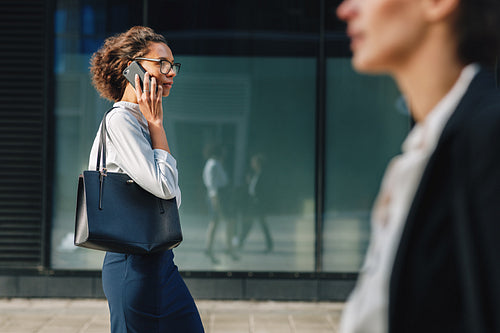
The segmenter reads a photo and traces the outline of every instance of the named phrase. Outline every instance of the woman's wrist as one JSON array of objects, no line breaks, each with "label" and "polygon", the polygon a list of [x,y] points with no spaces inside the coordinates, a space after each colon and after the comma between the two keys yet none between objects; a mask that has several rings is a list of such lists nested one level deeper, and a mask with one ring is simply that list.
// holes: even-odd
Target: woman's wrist
[{"label": "woman's wrist", "polygon": [[164,131],[163,122],[161,119],[158,119],[154,120],[147,120],[148,126],[151,131],[151,129],[156,130],[160,130]]}]

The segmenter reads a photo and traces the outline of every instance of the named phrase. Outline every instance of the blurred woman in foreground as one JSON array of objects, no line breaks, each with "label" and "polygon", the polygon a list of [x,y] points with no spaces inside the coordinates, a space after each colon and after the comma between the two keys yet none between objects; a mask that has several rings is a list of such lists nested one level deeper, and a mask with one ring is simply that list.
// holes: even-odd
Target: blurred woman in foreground
[{"label": "blurred woman in foreground", "polygon": [[353,56],[352,63],[357,71],[365,73],[388,73],[393,77],[404,95],[416,124],[402,145],[402,154],[390,161],[372,212],[372,234],[369,249],[355,289],[349,299],[342,318],[340,331],[344,333],[363,332],[427,332],[500,332],[500,94],[491,70],[500,51],[500,0],[345,0],[338,8],[337,15],[347,23]]}]

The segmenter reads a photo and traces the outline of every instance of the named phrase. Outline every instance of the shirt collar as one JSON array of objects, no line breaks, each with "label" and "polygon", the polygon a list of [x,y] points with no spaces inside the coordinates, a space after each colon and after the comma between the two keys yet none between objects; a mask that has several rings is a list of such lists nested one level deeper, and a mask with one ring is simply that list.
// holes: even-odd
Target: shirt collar
[{"label": "shirt collar", "polygon": [[124,101],[121,101],[114,103],[113,107],[117,107],[122,108],[130,112],[141,122],[147,125],[147,121],[140,109],[139,104]]}]

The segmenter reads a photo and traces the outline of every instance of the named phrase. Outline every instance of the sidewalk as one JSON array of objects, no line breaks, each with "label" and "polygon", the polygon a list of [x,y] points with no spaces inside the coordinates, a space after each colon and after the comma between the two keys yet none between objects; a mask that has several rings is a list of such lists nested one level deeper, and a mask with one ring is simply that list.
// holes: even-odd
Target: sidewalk
[{"label": "sidewalk", "polygon": [[[343,307],[343,303],[287,302],[222,301],[205,301],[199,300],[197,304],[203,321],[206,333],[328,333],[337,332],[338,320]],[[109,333],[109,315],[106,300],[30,299],[0,299],[0,333]]]}]

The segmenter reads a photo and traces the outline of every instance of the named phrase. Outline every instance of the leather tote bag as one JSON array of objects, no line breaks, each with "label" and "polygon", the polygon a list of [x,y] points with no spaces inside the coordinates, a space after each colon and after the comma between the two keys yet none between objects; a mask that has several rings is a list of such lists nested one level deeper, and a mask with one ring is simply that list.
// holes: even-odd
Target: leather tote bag
[{"label": "leather tote bag", "polygon": [[74,243],[76,246],[105,251],[133,254],[147,254],[159,251],[171,249],[179,245],[182,240],[182,235],[177,204],[175,198],[168,200],[158,198],[135,183],[128,175],[123,173],[107,172],[106,167],[106,117],[110,110],[103,117],[100,134],[100,140],[95,171],[91,170],[84,171],[79,177],[78,187]]}]

